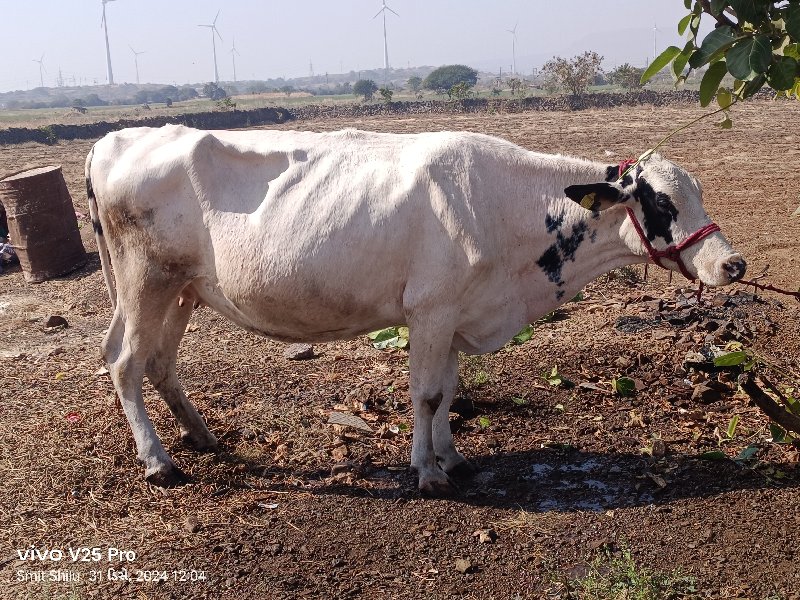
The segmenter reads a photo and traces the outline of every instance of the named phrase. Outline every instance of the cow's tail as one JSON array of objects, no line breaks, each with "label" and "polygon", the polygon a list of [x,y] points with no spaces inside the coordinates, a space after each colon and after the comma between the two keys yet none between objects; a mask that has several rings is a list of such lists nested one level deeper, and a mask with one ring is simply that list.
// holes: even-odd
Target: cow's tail
[{"label": "cow's tail", "polygon": [[90,215],[91,220],[96,239],[101,266],[108,293],[111,301],[112,307],[116,308],[117,297],[115,281],[113,275],[110,256],[100,220],[98,206],[94,191],[91,175],[91,165],[94,149],[94,145],[86,158],[85,176]]}]

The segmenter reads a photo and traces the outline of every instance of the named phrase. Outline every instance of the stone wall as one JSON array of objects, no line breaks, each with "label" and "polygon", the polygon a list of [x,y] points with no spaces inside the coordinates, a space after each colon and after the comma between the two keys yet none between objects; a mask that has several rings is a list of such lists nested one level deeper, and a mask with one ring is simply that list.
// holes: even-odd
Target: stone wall
[{"label": "stone wall", "polygon": [[14,144],[28,142],[51,144],[59,140],[98,139],[109,132],[129,127],[144,126],[158,127],[168,123],[181,124],[201,129],[229,129],[281,123],[291,120],[304,120],[326,118],[353,118],[371,116],[497,112],[512,113],[528,111],[563,111],[622,106],[694,104],[698,103],[698,92],[686,90],[665,92],[642,90],[626,93],[600,93],[581,96],[531,97],[520,100],[504,99],[470,99],[459,101],[428,100],[405,102],[333,105],[308,105],[290,108],[271,108],[193,113],[175,116],[159,116],[75,125],[54,124],[37,128],[18,128],[0,129],[0,144]]}]

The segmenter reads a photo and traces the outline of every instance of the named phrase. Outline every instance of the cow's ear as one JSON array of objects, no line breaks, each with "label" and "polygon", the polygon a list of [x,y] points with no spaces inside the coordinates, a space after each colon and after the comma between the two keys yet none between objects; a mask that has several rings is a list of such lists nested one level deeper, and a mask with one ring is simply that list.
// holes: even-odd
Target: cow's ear
[{"label": "cow's ear", "polygon": [[618,203],[626,197],[620,186],[606,182],[601,183],[569,186],[564,191],[565,195],[572,200],[588,210],[597,211],[604,210]]}]

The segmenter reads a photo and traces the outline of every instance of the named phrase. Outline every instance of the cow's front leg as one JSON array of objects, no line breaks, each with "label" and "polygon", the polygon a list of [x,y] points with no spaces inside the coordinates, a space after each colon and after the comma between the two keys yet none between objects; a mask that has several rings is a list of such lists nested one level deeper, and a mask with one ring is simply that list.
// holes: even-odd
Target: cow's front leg
[{"label": "cow's front leg", "polygon": [[448,320],[431,318],[430,314],[427,319],[417,319],[409,323],[410,335],[410,390],[414,412],[414,422],[411,457],[411,467],[418,472],[419,488],[423,493],[434,496],[452,495],[457,489],[446,473],[439,465],[434,446],[434,417],[439,410],[444,410],[446,415],[454,391],[451,369],[452,340],[453,330],[442,326]]}]

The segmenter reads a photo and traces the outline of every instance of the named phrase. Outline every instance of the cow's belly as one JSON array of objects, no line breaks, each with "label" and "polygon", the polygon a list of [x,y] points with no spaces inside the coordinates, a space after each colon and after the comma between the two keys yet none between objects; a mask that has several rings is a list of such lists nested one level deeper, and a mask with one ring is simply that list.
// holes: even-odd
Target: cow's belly
[{"label": "cow's belly", "polygon": [[215,245],[215,269],[207,275],[202,300],[242,327],[259,334],[285,341],[326,341],[349,338],[386,326],[404,322],[403,297],[405,278],[402,269],[369,256],[359,257],[350,256],[348,260],[336,259],[324,254],[304,254],[287,247],[276,248],[264,243],[258,253],[242,256],[239,247]]}]

